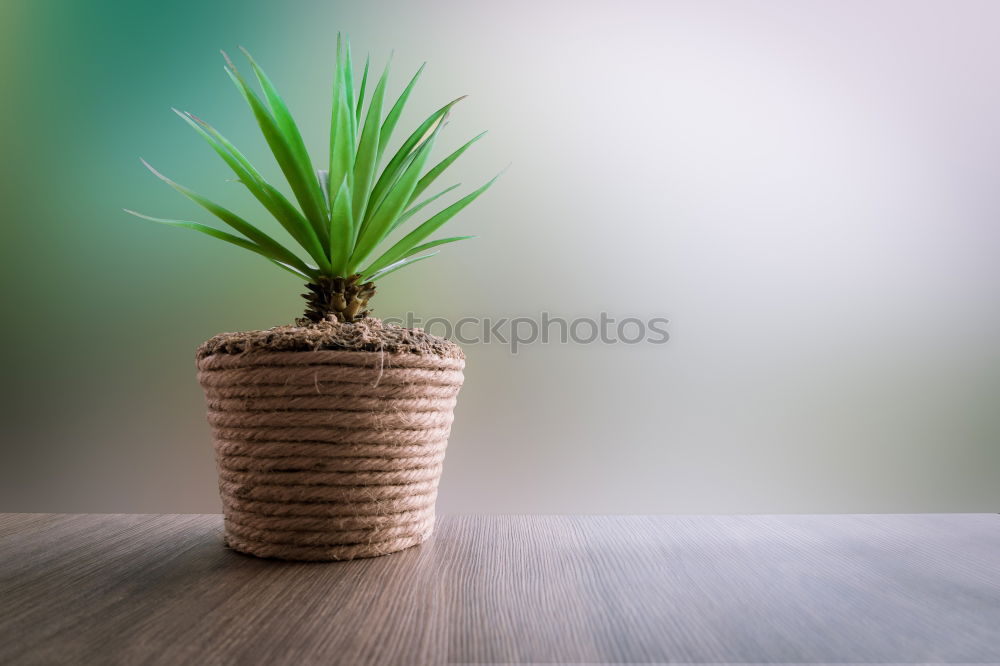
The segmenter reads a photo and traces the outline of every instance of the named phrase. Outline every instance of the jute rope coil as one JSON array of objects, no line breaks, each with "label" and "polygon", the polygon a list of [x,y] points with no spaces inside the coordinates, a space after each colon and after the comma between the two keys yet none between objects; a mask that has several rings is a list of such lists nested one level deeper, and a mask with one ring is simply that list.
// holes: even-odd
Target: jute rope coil
[{"label": "jute rope coil", "polygon": [[208,419],[213,429],[225,520],[226,539],[230,547],[256,556],[295,560],[340,560],[388,554],[423,542],[433,531],[435,500],[458,391],[462,385],[464,360],[433,355],[399,354],[359,351],[250,352],[238,354],[214,354],[198,359],[198,377],[207,397]]}]

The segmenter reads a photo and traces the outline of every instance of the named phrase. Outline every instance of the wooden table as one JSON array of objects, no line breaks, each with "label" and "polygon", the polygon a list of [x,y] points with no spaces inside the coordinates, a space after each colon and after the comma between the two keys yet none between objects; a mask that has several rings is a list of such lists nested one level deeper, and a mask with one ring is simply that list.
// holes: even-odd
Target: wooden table
[{"label": "wooden table", "polygon": [[441,518],[435,538],[422,546],[386,557],[342,563],[306,564],[263,561],[224,549],[219,515],[74,515],[0,514],[0,664],[392,664],[560,662],[579,663],[1000,662],[1000,518],[997,514],[769,516],[455,516]]}]

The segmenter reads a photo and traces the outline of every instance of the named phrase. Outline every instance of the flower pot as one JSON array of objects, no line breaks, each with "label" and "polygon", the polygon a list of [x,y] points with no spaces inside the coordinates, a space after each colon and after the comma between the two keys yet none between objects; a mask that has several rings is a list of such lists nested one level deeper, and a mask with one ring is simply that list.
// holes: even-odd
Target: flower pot
[{"label": "flower pot", "polygon": [[255,343],[235,344],[209,341],[198,351],[198,377],[207,397],[208,419],[213,431],[227,545],[236,550],[261,557],[294,560],[343,560],[388,554],[422,543],[433,533],[435,502],[457,394],[463,382],[464,358],[453,343],[399,345],[366,339],[363,347],[380,347],[382,351],[360,349],[322,349],[315,339],[305,342],[316,350],[295,349],[302,345],[275,344],[274,330],[242,334]]}]

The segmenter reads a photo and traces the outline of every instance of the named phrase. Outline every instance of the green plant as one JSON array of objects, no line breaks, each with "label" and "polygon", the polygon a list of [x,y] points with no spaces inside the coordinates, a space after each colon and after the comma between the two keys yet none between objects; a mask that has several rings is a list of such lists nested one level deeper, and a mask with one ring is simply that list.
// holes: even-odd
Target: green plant
[{"label": "green plant", "polygon": [[417,127],[380,169],[388,144],[409,96],[424,67],[419,68],[388,112],[384,111],[389,64],[378,79],[364,113],[365,92],[368,87],[369,58],[365,64],[359,88],[355,90],[349,42],[342,45],[338,35],[328,169],[315,170],[295,121],[269,78],[245,49],[241,48],[257,78],[265,101],[261,100],[223,51],[227,73],[247,102],[296,200],[298,208],[264,178],[236,147],[210,125],[193,114],[173,109],[217,152],[241,182],[307,254],[308,261],[235,213],[162,175],[143,160],[149,170],[180,193],[209,211],[241,236],[196,222],[155,218],[128,210],[130,214],[160,223],[192,229],[254,252],[308,282],[306,319],[317,322],[332,316],[346,323],[365,316],[377,280],[401,268],[438,253],[426,250],[472,237],[462,236],[426,240],[440,227],[489,188],[498,176],[431,216],[390,246],[387,237],[433,202],[459,186],[455,184],[422,200],[417,200],[447,168],[483,134],[478,135],[425,171],[435,141],[451,109],[462,97],[445,104]]}]

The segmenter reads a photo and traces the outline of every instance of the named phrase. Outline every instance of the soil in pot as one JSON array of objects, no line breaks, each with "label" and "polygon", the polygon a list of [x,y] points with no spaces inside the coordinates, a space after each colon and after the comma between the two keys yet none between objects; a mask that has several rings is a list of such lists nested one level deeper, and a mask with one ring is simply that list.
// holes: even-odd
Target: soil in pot
[{"label": "soil in pot", "polygon": [[351,323],[326,321],[314,324],[217,335],[200,346],[197,353],[198,378],[205,391],[218,465],[227,544],[238,551],[262,557],[296,560],[340,560],[389,554],[424,542],[432,533],[436,495],[458,392],[463,382],[464,354],[456,344],[418,329],[407,329],[367,318]]}]

